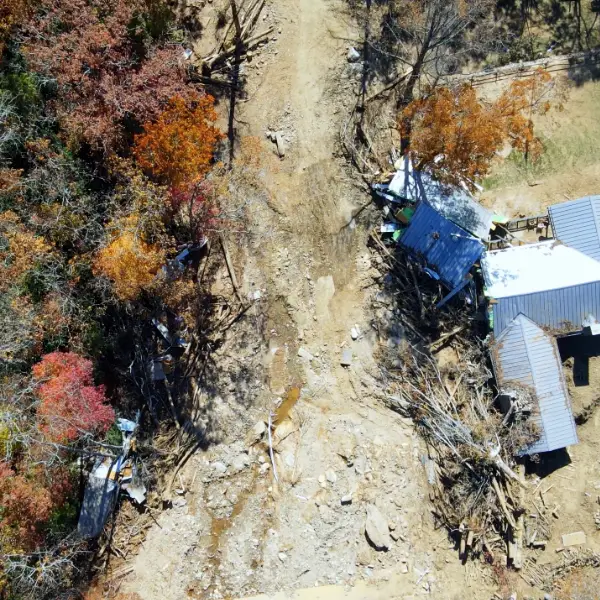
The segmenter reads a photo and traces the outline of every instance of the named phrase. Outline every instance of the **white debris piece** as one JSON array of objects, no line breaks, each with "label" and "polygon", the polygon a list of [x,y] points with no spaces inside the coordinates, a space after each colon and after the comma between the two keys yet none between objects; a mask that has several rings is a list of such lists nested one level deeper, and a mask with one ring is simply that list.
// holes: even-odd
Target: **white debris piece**
[{"label": "white debris piece", "polygon": [[355,47],[351,47],[348,49],[347,58],[348,62],[353,63],[355,63],[359,61],[361,56],[359,51],[354,48]]}]

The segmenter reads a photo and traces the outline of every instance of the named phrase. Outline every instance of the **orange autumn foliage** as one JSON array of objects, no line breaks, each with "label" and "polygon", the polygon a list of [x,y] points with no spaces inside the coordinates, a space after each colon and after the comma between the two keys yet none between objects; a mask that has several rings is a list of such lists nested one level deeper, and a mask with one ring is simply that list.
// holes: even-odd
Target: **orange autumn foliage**
[{"label": "orange autumn foliage", "polygon": [[0,291],[4,291],[17,282],[29,271],[52,256],[53,248],[41,237],[27,230],[15,213],[10,210],[0,214]]},{"label": "orange autumn foliage", "polygon": [[26,17],[29,6],[28,0],[3,0],[0,3],[0,55],[2,54],[4,47],[4,43],[13,28],[21,22]]},{"label": "orange autumn foliage", "polygon": [[217,117],[214,107],[214,99],[209,95],[197,95],[190,104],[180,97],[175,97],[170,100],[168,107],[155,122],[144,124],[144,133],[136,136],[134,147],[134,155],[139,166],[161,182],[176,186],[193,183],[202,179],[209,169],[217,143],[224,135],[213,125]]},{"label": "orange autumn foliage", "polygon": [[400,115],[399,126],[402,134],[410,137],[409,153],[417,170],[429,170],[441,181],[452,184],[466,183],[471,186],[487,174],[498,152],[506,143],[535,160],[542,151],[542,143],[534,134],[533,114],[545,114],[551,107],[551,100],[556,90],[550,74],[540,68],[532,77],[514,82],[496,101],[489,103],[480,102],[473,86],[466,84],[452,89],[443,87],[436,89],[428,96],[411,102]]},{"label": "orange autumn foliage", "polygon": [[115,291],[118,297],[124,300],[134,300],[142,290],[148,287],[154,282],[157,271],[165,261],[165,253],[158,247],[148,243],[141,238],[137,230],[137,217],[131,216],[112,224],[115,231],[109,244],[99,251],[94,264],[95,272],[104,275],[113,281]]}]

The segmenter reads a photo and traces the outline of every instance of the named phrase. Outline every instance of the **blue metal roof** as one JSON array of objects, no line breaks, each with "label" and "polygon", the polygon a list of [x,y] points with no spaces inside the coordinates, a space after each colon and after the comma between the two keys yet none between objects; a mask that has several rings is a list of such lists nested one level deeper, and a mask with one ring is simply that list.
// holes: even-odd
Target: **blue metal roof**
[{"label": "blue metal roof", "polygon": [[493,220],[493,213],[479,204],[468,191],[459,186],[445,185],[435,180],[429,173],[416,170],[407,154],[389,185],[389,190],[398,196],[414,202],[422,201],[428,204],[444,217],[474,235],[488,241]]},{"label": "blue metal roof", "polygon": [[508,391],[512,382],[529,388],[537,401],[539,410],[534,410],[532,418],[540,430],[540,439],[526,449],[524,453],[532,454],[566,447],[578,443],[576,429],[557,345],[555,339],[546,333],[531,320],[520,314],[507,326],[492,347],[491,354],[499,389]]},{"label": "blue metal roof", "polygon": [[440,278],[445,285],[452,289],[462,283],[475,262],[479,261],[484,249],[482,242],[460,227],[451,222],[439,214],[431,207],[423,203],[419,203],[407,229],[399,239],[399,243],[412,254],[424,259],[429,267],[439,274]]},{"label": "blue metal roof", "polygon": [[581,198],[551,206],[548,209],[555,238],[589,256],[600,261],[600,195]]},{"label": "blue metal roof", "polygon": [[[556,333],[567,333],[581,329],[583,321],[588,315],[593,315],[596,319],[600,318],[600,281],[568,287],[509,297],[500,298],[492,305],[495,335],[499,335],[520,312],[527,316],[540,326],[549,328]],[[547,275],[551,278],[551,272]]]}]

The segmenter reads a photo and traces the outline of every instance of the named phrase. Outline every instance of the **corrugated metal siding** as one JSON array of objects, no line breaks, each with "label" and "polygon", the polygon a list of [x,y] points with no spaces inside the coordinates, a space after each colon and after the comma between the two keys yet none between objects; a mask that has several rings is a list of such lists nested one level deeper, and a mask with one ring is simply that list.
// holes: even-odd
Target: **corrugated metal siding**
[{"label": "corrugated metal siding", "polygon": [[584,318],[590,314],[599,320],[600,316],[600,282],[594,282],[576,286],[524,295],[498,299],[497,303],[493,305],[494,321],[494,332],[498,336],[518,314],[522,313],[539,325],[546,327],[561,333],[565,333],[581,329]]},{"label": "corrugated metal siding", "polygon": [[600,261],[600,196],[590,196],[550,206],[548,210],[555,238],[589,256]]},{"label": "corrugated metal siding", "polygon": [[443,282],[452,289],[462,282],[472,267],[480,258],[484,249],[483,243],[464,230],[440,215],[428,205],[420,203],[417,208],[410,222],[409,226],[399,240],[400,244],[412,254],[423,258],[429,267],[437,272]]},{"label": "corrugated metal siding", "polygon": [[526,450],[528,454],[550,451],[577,443],[577,436],[568,394],[556,341],[528,318],[521,314],[512,321],[497,340],[492,350],[493,363],[499,387],[512,382],[527,386],[534,391],[539,407],[539,413],[534,414],[532,418],[539,428],[541,433],[540,439]]}]

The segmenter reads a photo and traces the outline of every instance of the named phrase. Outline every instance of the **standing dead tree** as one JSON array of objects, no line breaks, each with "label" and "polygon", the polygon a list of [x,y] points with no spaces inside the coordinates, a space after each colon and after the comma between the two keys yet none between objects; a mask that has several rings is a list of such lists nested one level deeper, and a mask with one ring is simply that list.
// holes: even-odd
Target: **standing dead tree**
[{"label": "standing dead tree", "polygon": [[[384,146],[389,148],[390,138],[396,143],[394,131],[398,113],[416,97],[420,82],[426,82],[428,91],[436,86],[441,77],[455,72],[470,59],[479,58],[496,45],[498,38],[493,21],[495,0],[390,0],[384,13],[374,10],[368,11],[365,20],[364,47],[364,79],[373,85],[377,79],[384,86],[368,93],[363,83],[358,106],[342,130],[342,140],[346,149],[360,170],[373,176],[385,169],[387,162],[382,158]],[[406,149],[410,135],[410,121],[402,130],[402,150]],[[395,96],[395,102],[390,101]]]},{"label": "standing dead tree", "polygon": [[434,78],[456,69],[461,60],[476,52],[481,52],[491,41],[488,28],[485,38],[477,35],[477,28],[488,22],[493,13],[495,2],[491,0],[397,0],[391,3],[389,12],[383,23],[382,38],[387,40],[390,54],[406,68],[411,69],[398,101],[401,106],[413,100],[415,88],[421,77],[425,74]]}]

